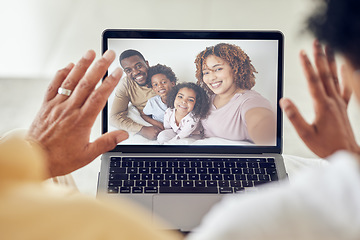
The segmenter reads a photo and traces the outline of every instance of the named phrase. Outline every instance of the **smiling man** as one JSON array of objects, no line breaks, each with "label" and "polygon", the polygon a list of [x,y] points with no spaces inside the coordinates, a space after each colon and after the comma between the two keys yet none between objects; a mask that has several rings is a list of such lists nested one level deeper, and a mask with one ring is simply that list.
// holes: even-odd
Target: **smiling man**
[{"label": "smiling man", "polygon": [[128,116],[128,105],[130,103],[138,109],[141,114],[148,100],[148,99],[156,95],[151,88],[147,86],[149,64],[140,52],[131,49],[123,52],[119,58],[120,64],[127,76],[127,77],[121,80],[115,94],[114,102],[113,103],[110,114],[110,121],[113,126],[128,131],[138,133],[148,139],[155,139],[161,130],[159,127],[153,126],[144,126],[135,122],[130,118]]}]

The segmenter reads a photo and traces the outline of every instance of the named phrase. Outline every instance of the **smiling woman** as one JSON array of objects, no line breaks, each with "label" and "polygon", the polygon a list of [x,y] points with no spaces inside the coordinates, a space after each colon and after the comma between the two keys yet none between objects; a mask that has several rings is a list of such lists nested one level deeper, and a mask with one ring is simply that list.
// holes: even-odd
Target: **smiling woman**
[{"label": "smiling woman", "polygon": [[[274,112],[269,101],[255,91],[250,89],[255,85],[255,77],[254,73],[257,73],[248,56],[241,48],[235,45],[226,43],[221,43],[207,48],[198,55],[195,61],[196,65],[196,76],[198,80],[198,84],[206,90],[211,96],[211,106],[209,116],[202,121],[206,137],[219,137],[231,140],[245,140],[253,142],[257,144],[267,144],[275,142],[276,121]],[[221,126],[218,122],[222,122]]]}]

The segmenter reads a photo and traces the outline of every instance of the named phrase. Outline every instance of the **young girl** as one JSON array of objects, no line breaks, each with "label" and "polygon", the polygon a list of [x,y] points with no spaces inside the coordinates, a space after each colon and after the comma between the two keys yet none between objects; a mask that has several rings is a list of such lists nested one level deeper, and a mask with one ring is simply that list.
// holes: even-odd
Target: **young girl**
[{"label": "young girl", "polygon": [[150,80],[149,85],[157,95],[149,99],[146,104],[141,115],[143,119],[153,125],[158,127],[162,130],[164,130],[163,124],[165,111],[167,108],[167,96],[172,88],[175,86],[177,79],[174,73],[171,68],[161,64],[157,64],[157,65],[150,67],[148,71],[148,77]]},{"label": "young girl", "polygon": [[175,86],[168,95],[167,104],[168,108],[165,113],[164,120],[164,131],[160,132],[157,139],[160,145],[173,139],[179,139],[194,136],[201,136],[202,130],[201,124],[199,123],[201,119],[205,118],[208,112],[210,106],[209,102],[209,98],[203,89],[194,83],[182,83]]}]

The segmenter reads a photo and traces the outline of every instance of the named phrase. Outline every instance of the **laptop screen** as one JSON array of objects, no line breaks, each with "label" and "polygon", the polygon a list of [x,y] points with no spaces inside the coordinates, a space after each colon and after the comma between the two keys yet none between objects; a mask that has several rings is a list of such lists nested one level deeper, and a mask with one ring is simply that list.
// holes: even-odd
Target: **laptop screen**
[{"label": "laptop screen", "polygon": [[[283,36],[280,32],[208,31],[123,30],[104,30],[102,48],[103,52],[111,48],[116,54],[116,58],[108,70],[108,75],[117,67],[122,67],[124,71],[122,79],[110,97],[102,114],[102,133],[122,129],[129,131],[129,138],[118,145],[113,151],[130,152],[155,152],[224,153],[259,153],[264,152],[281,153],[282,143],[282,116],[278,102],[282,95],[283,61]],[[267,122],[267,129],[255,129],[265,121]],[[149,130],[149,135],[138,133],[143,128]],[[259,116],[266,120],[259,120]]]}]

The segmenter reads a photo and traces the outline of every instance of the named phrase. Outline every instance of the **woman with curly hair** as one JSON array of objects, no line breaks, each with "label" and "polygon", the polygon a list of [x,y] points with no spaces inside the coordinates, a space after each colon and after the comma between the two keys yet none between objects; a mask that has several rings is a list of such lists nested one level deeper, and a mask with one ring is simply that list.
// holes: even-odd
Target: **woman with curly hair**
[{"label": "woman with curly hair", "polygon": [[195,83],[188,82],[179,84],[172,88],[167,98],[167,104],[168,108],[165,112],[164,119],[164,131],[160,132],[157,139],[160,145],[173,139],[180,139],[188,137],[198,138],[202,138],[202,127],[200,123],[200,120],[206,117],[209,109],[209,99],[205,91]]},{"label": "woman with curly hair", "polygon": [[226,43],[221,43],[214,46],[208,47],[197,55],[195,62],[196,66],[196,72],[197,84],[201,86],[211,97],[210,99],[211,103],[209,116],[201,121],[204,128],[206,137],[219,137],[231,140],[243,140],[252,142],[256,144],[275,144],[275,130],[276,126],[275,115],[269,101],[251,88],[255,85],[255,73],[257,73],[248,55],[238,46]]}]

